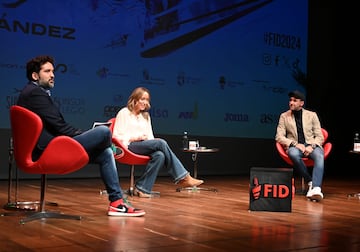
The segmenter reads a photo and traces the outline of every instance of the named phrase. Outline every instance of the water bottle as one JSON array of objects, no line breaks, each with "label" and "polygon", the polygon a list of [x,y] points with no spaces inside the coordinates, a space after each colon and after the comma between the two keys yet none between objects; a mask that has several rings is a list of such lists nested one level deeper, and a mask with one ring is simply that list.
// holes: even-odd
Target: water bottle
[{"label": "water bottle", "polygon": [[187,131],[184,131],[182,139],[182,145],[183,149],[188,149],[189,147],[189,142],[188,135]]},{"label": "water bottle", "polygon": [[355,133],[354,142],[354,144],[353,151],[358,152],[360,152],[360,142],[359,133]]}]

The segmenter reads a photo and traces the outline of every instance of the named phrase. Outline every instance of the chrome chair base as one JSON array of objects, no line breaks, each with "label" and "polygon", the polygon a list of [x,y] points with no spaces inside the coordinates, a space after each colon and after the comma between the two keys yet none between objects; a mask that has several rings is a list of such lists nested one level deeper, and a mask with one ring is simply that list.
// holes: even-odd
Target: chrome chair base
[{"label": "chrome chair base", "polygon": [[195,186],[193,187],[181,187],[176,189],[177,192],[184,191],[188,191],[192,192],[201,191],[199,190],[208,191],[217,192],[219,191],[215,188],[211,188],[199,187]]},{"label": "chrome chair base", "polygon": [[19,210],[34,211],[38,209],[39,207],[40,202],[36,201],[34,202],[9,202],[5,204],[3,208],[6,210]]},{"label": "chrome chair base", "polygon": [[24,224],[31,221],[35,220],[53,218],[62,219],[66,219],[81,220],[81,216],[64,214],[56,212],[48,212],[42,211],[44,212],[37,212],[27,216],[27,217],[20,220],[20,224]]}]

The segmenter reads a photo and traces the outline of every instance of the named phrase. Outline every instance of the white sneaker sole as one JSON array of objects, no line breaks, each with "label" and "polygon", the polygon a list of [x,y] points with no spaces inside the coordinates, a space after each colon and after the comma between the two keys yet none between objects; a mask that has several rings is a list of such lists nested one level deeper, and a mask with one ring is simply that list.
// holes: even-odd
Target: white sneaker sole
[{"label": "white sneaker sole", "polygon": [[145,212],[137,213],[128,213],[112,212],[108,212],[108,216],[113,216],[128,217],[137,217],[144,216],[145,214]]},{"label": "white sneaker sole", "polygon": [[320,195],[313,195],[306,198],[310,199],[309,200],[318,202],[322,201],[323,197]]}]

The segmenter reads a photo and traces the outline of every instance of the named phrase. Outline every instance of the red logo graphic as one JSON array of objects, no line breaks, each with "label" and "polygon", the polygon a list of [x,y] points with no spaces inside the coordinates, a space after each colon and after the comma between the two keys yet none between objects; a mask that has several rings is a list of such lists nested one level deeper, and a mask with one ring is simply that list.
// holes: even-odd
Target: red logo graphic
[{"label": "red logo graphic", "polygon": [[[253,182],[253,186],[251,187],[251,191],[253,198],[257,200],[258,199],[259,199],[261,195],[263,198],[277,198],[284,199],[290,196],[290,189],[287,185],[281,184],[259,184],[258,178],[254,175]],[[294,197],[294,192],[292,192],[292,197]],[[294,191],[294,187],[292,184],[292,188]]]}]

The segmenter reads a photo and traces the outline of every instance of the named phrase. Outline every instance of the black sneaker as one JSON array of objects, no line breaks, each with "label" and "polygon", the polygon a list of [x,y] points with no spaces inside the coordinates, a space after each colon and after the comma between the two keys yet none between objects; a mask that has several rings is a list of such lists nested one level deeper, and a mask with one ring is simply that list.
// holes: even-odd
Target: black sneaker
[{"label": "black sneaker", "polygon": [[108,210],[108,215],[111,216],[121,216],[136,217],[145,215],[145,211],[144,210],[135,208],[131,206],[131,204],[124,199],[120,199],[118,200],[110,203]]}]

